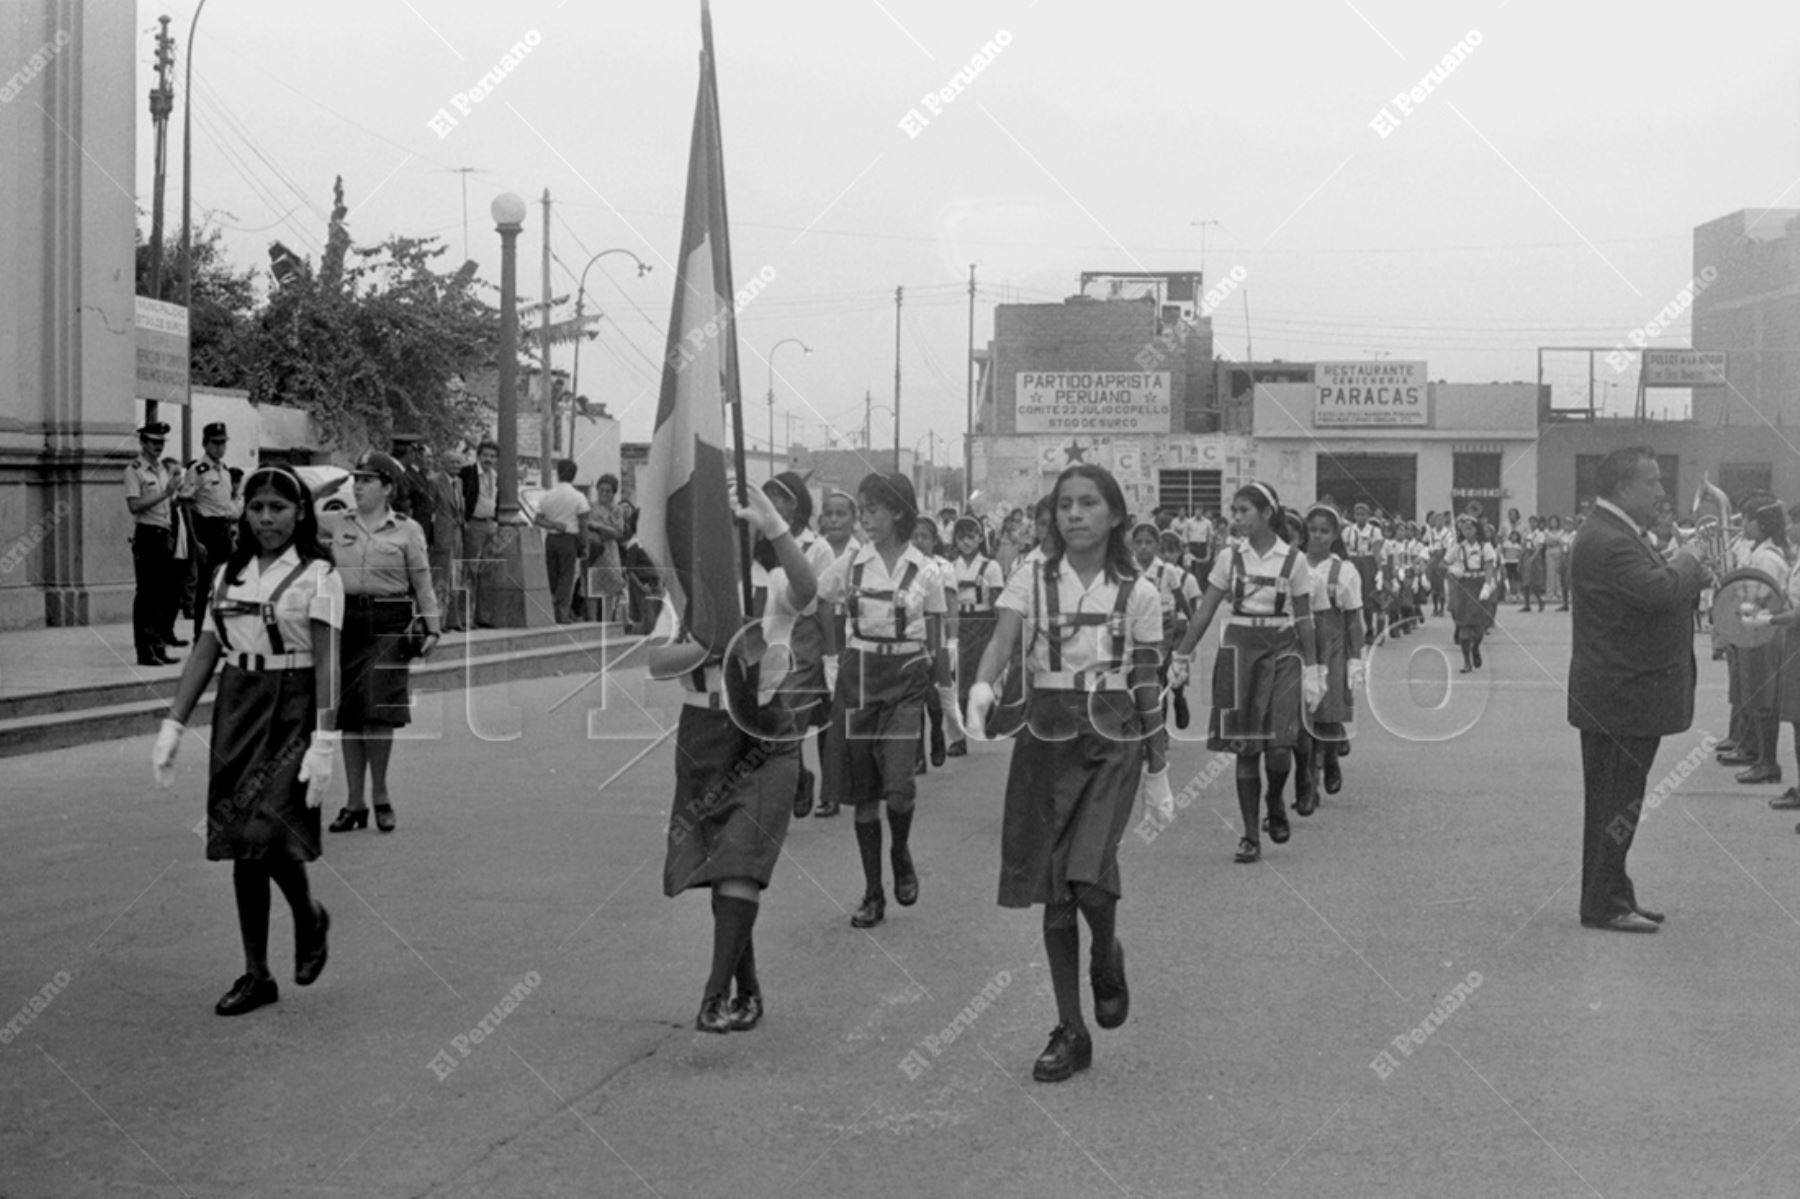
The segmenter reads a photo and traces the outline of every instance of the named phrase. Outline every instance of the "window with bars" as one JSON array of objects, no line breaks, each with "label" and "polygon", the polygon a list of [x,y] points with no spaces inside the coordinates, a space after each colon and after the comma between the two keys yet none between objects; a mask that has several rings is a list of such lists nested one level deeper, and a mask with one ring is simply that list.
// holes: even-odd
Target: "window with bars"
[{"label": "window with bars", "polygon": [[1158,501],[1163,508],[1191,512],[1198,510],[1208,513],[1222,509],[1222,472],[1215,470],[1163,470],[1159,472]]}]

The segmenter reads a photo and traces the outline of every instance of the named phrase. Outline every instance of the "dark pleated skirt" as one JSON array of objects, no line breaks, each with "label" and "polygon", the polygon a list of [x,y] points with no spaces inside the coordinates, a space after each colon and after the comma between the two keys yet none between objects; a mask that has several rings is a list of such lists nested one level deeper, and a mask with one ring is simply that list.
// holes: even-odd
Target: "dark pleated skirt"
[{"label": "dark pleated skirt", "polygon": [[993,636],[996,622],[993,613],[967,613],[960,615],[957,634],[958,654],[956,682],[959,702],[966,711],[969,692],[975,680],[980,661]]},{"label": "dark pleated skirt", "polygon": [[1208,749],[1245,755],[1297,745],[1301,729],[1301,663],[1298,636],[1293,628],[1262,628],[1226,625],[1213,669],[1213,705],[1209,720]]},{"label": "dark pleated skirt", "polygon": [[1775,714],[1780,705],[1780,675],[1784,654],[1784,639],[1779,638],[1769,644],[1755,647],[1741,647],[1737,649],[1738,676],[1740,689],[1740,704],[1748,712],[1763,714]]},{"label": "dark pleated skirt", "polygon": [[998,903],[1007,908],[1071,900],[1070,884],[1095,886],[1115,896],[1123,894],[1117,848],[1128,825],[1141,779],[1144,750],[1132,697],[1126,692],[1085,693],[1059,691],[1034,693],[1028,702],[1029,718],[1015,741],[1005,796]]},{"label": "dark pleated skirt", "polygon": [[1485,582],[1484,578],[1450,576],[1447,581],[1449,589],[1448,606],[1455,629],[1455,637],[1458,642],[1484,635],[1493,624],[1493,610],[1479,598]]},{"label": "dark pleated skirt", "polygon": [[1361,619],[1360,612],[1340,611],[1328,608],[1315,614],[1315,660],[1327,667],[1327,692],[1320,706],[1311,716],[1316,735],[1341,735],[1343,725],[1354,719],[1354,699],[1348,683],[1346,620]]},{"label": "dark pleated skirt", "polygon": [[823,651],[825,642],[824,617],[816,613],[795,619],[790,644],[793,655],[793,667],[781,683],[777,693],[783,706],[791,713],[795,726],[802,731],[824,727],[829,717],[830,696],[826,686]]},{"label": "dark pleated skirt", "polygon": [[916,794],[914,778],[917,749],[924,726],[924,705],[934,683],[931,655],[923,652],[912,657],[872,654],[846,647],[841,654],[837,688],[833,700],[833,723],[825,744],[827,753],[838,758],[831,777],[842,780],[843,790],[837,797],[845,805],[888,800],[910,801]]},{"label": "dark pleated skirt", "polygon": [[227,664],[220,674],[213,711],[206,850],[209,860],[268,859],[308,862],[320,856],[321,826],[320,809],[306,806],[307,788],[297,777],[316,722],[315,676],[312,669],[248,672]]},{"label": "dark pleated skirt", "polygon": [[404,598],[370,604],[352,602],[346,606],[340,638],[340,695],[337,727],[349,733],[373,727],[400,728],[410,724],[409,665],[401,656],[402,641],[413,615],[411,600]]},{"label": "dark pleated skirt", "polygon": [[797,740],[766,741],[747,735],[728,711],[683,706],[678,724],[675,755],[676,786],[667,837],[663,887],[667,896],[727,879],[749,879],[766,888],[782,849],[792,813],[800,763]]}]

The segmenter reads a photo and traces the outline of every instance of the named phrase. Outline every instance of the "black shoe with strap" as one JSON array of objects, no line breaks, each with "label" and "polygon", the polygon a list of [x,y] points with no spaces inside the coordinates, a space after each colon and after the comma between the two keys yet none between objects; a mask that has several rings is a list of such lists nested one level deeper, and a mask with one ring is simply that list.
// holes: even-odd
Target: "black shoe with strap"
[{"label": "black shoe with strap", "polygon": [[1247,837],[1240,839],[1234,859],[1236,863],[1254,863],[1260,860],[1260,842]]},{"label": "black shoe with strap", "polygon": [[1129,1014],[1129,992],[1125,971],[1125,955],[1121,941],[1115,935],[1113,959],[1110,963],[1094,963],[1090,970],[1090,979],[1093,992],[1095,1021],[1103,1029],[1116,1029],[1125,1023]]},{"label": "black shoe with strap", "polygon": [[234,1016],[244,1014],[266,1005],[277,1002],[279,998],[278,987],[273,978],[260,978],[248,973],[236,980],[232,987],[215,1005],[215,1014],[222,1016]]},{"label": "black shoe with strap", "polygon": [[852,928],[865,929],[881,924],[885,917],[885,893],[878,890],[867,893],[851,919]]},{"label": "black shoe with strap", "polygon": [[329,914],[323,904],[315,903],[315,913],[312,932],[304,941],[296,935],[296,960],[295,981],[298,986],[309,986],[317,980],[326,965],[328,954],[328,935],[330,924]]},{"label": "black shoe with strap", "polygon": [[1092,1039],[1084,1033],[1077,1035],[1070,1032],[1066,1024],[1059,1024],[1052,1032],[1048,1045],[1033,1065],[1033,1078],[1040,1082],[1059,1082],[1067,1079],[1077,1072],[1090,1068],[1092,1063]]},{"label": "black shoe with strap", "polygon": [[368,824],[369,812],[367,808],[354,808],[346,807],[341,810],[328,827],[329,832],[342,832],[366,828]]},{"label": "black shoe with strap", "polygon": [[740,992],[732,1002],[730,1008],[730,1018],[732,1031],[748,1031],[758,1026],[763,1014],[763,1002],[759,991]]},{"label": "black shoe with strap", "polygon": [[718,1034],[725,1034],[733,1030],[733,1019],[730,1005],[726,994],[721,994],[705,996],[695,1020],[695,1029],[704,1032]]},{"label": "black shoe with strap", "polygon": [[373,808],[377,827],[380,832],[389,833],[395,830],[396,824],[393,809],[390,804],[374,804]]},{"label": "black shoe with strap", "polygon": [[810,770],[803,767],[800,771],[793,808],[793,817],[798,818],[805,818],[812,812],[814,804],[814,785],[815,777]]}]

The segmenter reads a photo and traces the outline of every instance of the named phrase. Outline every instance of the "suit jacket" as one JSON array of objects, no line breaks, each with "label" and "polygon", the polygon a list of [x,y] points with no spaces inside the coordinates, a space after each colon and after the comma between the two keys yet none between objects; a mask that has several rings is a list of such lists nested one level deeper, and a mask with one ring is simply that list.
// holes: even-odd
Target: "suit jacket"
[{"label": "suit jacket", "polygon": [[473,518],[473,514],[479,497],[479,469],[477,464],[469,463],[460,468],[459,475],[463,497],[463,517],[465,521]]},{"label": "suit jacket", "polygon": [[1569,573],[1573,619],[1573,645],[1568,687],[1568,720],[1575,728],[1622,737],[1659,737],[1687,730],[1692,724],[1696,675],[1692,611],[1707,575],[1697,560],[1679,555],[1672,565],[1616,515],[1598,507],[1577,533],[1570,554]]}]

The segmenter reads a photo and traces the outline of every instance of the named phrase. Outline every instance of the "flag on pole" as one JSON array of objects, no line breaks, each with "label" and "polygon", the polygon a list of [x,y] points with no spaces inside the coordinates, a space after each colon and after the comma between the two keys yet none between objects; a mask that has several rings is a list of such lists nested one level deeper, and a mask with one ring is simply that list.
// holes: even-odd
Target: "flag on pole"
[{"label": "flag on pole", "polygon": [[701,75],[691,145],[684,221],[657,415],[640,502],[640,545],[661,571],[669,599],[685,631],[713,657],[722,654],[745,620],[739,585],[739,541],[727,484],[726,409],[738,409],[740,392],[718,103],[709,10],[703,1]]}]

